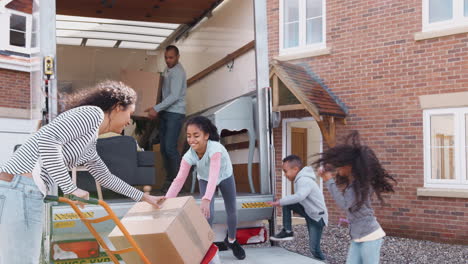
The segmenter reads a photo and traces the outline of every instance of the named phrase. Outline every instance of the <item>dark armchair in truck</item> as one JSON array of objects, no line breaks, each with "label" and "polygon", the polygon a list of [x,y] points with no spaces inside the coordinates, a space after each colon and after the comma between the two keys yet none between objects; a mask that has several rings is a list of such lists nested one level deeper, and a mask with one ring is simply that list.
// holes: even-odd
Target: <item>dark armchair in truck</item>
[{"label": "dark armchair in truck", "polygon": [[[147,192],[151,191],[151,186],[155,184],[154,152],[150,151],[137,151],[137,144],[134,138],[129,136],[117,136],[115,137],[105,138],[97,140],[97,152],[112,173],[129,184],[135,186],[145,186],[144,190]],[[87,171],[79,171],[77,181],[78,187],[90,191],[95,191],[96,187],[94,179]]]}]

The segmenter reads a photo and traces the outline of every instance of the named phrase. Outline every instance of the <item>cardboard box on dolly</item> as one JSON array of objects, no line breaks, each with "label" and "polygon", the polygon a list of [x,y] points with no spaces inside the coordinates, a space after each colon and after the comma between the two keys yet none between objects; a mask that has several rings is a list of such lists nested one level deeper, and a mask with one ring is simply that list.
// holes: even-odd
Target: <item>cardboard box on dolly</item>
[{"label": "cardboard box on dolly", "polygon": [[[163,204],[161,209],[156,209],[146,202],[142,202],[136,203],[122,219],[122,223],[150,261],[155,264],[164,264],[168,263],[175,264],[200,264],[205,255],[213,242],[214,234],[196,202],[190,195],[186,197],[174,198],[166,200]],[[130,246],[118,227],[109,234],[109,239],[117,249],[122,249]],[[136,253],[128,253],[120,255],[126,263],[131,264],[143,263]]]}]

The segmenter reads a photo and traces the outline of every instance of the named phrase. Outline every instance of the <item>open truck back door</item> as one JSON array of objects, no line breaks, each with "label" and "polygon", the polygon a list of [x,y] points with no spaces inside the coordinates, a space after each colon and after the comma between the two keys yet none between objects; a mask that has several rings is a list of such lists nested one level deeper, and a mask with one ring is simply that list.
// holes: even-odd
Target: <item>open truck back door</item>
[{"label": "open truck back door", "polygon": [[[273,199],[275,189],[272,185],[274,181],[274,151],[272,141],[271,98],[269,84],[269,74],[266,0],[242,0],[249,1],[253,7],[255,36],[255,62],[256,110],[258,150],[259,156],[260,188],[256,194],[238,197],[239,216],[244,222],[266,220],[270,221],[270,232],[274,232],[274,214],[271,208],[257,205]],[[37,58],[42,64],[34,79],[34,89],[47,92],[45,113],[48,120],[52,120],[58,113],[57,91],[56,54],[56,17],[57,11],[56,4],[69,4],[78,16],[92,16],[116,19],[126,19],[135,20],[139,15],[131,10],[125,10],[125,16],[107,17],[106,16],[116,1],[100,1],[104,9],[99,12],[91,7],[95,2],[88,1],[76,2],[65,0],[34,0],[34,12],[39,13],[40,51]],[[90,236],[86,236],[84,227],[74,215],[70,215],[71,210],[63,206],[53,206],[47,205],[47,211],[44,229],[44,238],[43,263],[108,263],[108,259],[95,252],[91,252],[98,258],[83,260],[68,260],[53,261],[51,255],[53,243],[71,243],[76,240],[80,245],[87,246],[92,251],[96,245],[87,241]],[[291,257],[293,253],[285,253],[280,249],[273,248],[269,249],[249,249],[245,263],[263,263],[257,256],[269,255],[268,250],[281,253]],[[109,202],[114,210],[122,216],[134,203],[121,201],[113,204]],[[224,219],[224,203],[218,198],[215,204],[215,214],[220,216],[218,220]],[[196,23],[182,25],[175,32],[179,37],[183,34],[187,34]],[[98,208],[90,206],[87,210],[90,217],[97,217],[102,214]],[[52,61],[52,73],[46,74],[48,69],[44,65],[45,57]],[[210,16],[214,6],[209,6],[197,22],[206,16]],[[102,234],[110,232],[110,226],[103,226]],[[147,1],[135,0],[134,5],[141,4]],[[143,17],[146,22],[151,18],[151,14]],[[196,1],[188,0],[185,2],[195,5]],[[162,44],[170,44],[176,36],[168,42]],[[298,261],[293,263],[301,263],[297,254]],[[219,4],[224,1],[213,1]],[[181,4],[184,0],[178,0]],[[227,255],[225,261],[229,261]]]}]

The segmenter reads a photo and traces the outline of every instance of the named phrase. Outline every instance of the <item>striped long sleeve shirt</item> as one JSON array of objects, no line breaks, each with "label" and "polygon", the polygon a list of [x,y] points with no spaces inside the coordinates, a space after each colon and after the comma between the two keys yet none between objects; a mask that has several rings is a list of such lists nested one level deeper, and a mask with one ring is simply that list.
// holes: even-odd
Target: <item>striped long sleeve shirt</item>
[{"label": "striped long sleeve shirt", "polygon": [[79,165],[84,165],[95,179],[99,183],[104,187],[129,197],[139,202],[142,198],[144,193],[126,183],[111,173],[98,155],[96,150],[96,146],[99,128],[104,119],[104,113],[99,107],[91,106],[81,106],[62,113],[49,124],[43,127],[38,131],[24,144],[16,151],[9,161],[4,164],[0,169],[0,171],[12,174],[20,174],[31,173],[38,162],[40,161],[41,167],[40,177],[49,190],[55,182],[66,195],[75,191],[77,187],[72,181],[68,171]]}]

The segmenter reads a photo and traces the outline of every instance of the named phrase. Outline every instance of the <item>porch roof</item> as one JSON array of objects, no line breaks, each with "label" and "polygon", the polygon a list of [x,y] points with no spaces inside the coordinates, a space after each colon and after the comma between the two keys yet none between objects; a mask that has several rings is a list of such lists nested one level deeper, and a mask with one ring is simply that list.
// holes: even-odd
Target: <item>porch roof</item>
[{"label": "porch roof", "polygon": [[320,116],[332,116],[342,118],[346,117],[347,113],[347,108],[313,72],[308,65],[298,65],[274,60],[271,64],[271,75],[276,74],[278,77],[306,109],[316,118]]}]

